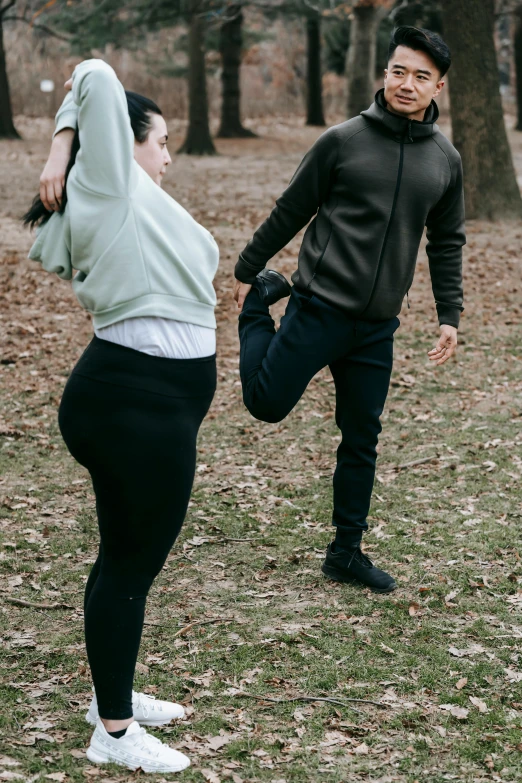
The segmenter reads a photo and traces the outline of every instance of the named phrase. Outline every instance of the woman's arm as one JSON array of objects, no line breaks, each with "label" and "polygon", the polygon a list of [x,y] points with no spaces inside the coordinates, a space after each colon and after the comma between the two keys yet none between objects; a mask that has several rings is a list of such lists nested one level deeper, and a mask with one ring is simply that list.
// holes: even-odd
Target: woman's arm
[{"label": "woman's arm", "polygon": [[77,126],[78,108],[74,102],[71,91],[72,81],[70,80],[64,85],[67,93],[55,117],[55,129],[48,159],[40,177],[40,198],[46,210],[50,212],[59,210],[61,206],[66,171],[70,156],[75,131]]},{"label": "woman's arm", "polygon": [[48,159],[40,177],[40,198],[45,208],[49,211],[59,211],[61,204],[65,179],[65,174],[70,157],[75,130],[65,127],[53,137],[50,153]]},{"label": "woman's arm", "polygon": [[72,79],[72,94],[74,102],[78,107],[78,124],[80,140],[80,147],[74,167],[75,181],[87,190],[108,197],[125,197],[129,194],[134,154],[134,136],[131,125],[125,92],[113,69],[102,60],[92,59],[81,63],[75,68]]}]

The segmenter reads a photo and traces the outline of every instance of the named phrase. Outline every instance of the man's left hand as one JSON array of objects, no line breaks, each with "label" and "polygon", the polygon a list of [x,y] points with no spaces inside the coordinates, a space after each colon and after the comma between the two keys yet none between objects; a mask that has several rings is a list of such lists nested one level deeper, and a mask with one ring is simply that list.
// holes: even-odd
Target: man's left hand
[{"label": "man's left hand", "polygon": [[437,364],[435,365],[442,365],[452,356],[456,353],[457,341],[457,330],[455,327],[447,325],[441,325],[441,334],[437,344],[434,349],[430,350],[428,353],[429,359]]}]

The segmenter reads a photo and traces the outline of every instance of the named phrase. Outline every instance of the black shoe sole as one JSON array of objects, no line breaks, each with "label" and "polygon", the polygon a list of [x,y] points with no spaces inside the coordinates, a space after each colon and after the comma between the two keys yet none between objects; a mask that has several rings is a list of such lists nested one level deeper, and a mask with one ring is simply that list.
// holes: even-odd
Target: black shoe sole
[{"label": "black shoe sole", "polygon": [[270,306],[287,297],[291,294],[292,287],[285,278],[281,279],[278,279],[278,284],[281,285],[286,284],[286,288],[285,292],[280,294],[277,299],[272,301],[267,285],[264,279],[258,277],[252,286],[257,289],[264,303]]},{"label": "black shoe sole", "polygon": [[388,588],[379,588],[370,586],[359,580],[352,577],[346,577],[341,570],[323,564],[321,569],[323,574],[328,578],[334,581],[349,584],[353,584],[369,588],[373,593],[385,594],[393,592],[397,588],[397,584],[394,581]]}]

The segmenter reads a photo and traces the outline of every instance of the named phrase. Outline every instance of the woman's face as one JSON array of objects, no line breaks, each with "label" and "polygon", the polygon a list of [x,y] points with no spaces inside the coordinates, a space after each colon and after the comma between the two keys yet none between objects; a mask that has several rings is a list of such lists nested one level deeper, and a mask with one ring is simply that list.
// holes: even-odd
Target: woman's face
[{"label": "woman's face", "polygon": [[171,162],[171,158],[168,152],[167,147],[168,134],[165,119],[160,115],[154,113],[150,113],[151,126],[147,138],[144,142],[139,142],[135,141],[134,148],[134,157],[137,162],[146,172],[151,177],[155,183],[161,187],[163,177],[167,167]]}]

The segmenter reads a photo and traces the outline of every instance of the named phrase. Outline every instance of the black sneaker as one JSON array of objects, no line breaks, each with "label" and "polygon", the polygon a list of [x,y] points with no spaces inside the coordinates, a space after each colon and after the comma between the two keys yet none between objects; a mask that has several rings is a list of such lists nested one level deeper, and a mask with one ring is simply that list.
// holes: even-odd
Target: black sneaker
[{"label": "black sneaker", "polygon": [[332,551],[333,542],[327,546],[325,561],[322,566],[322,572],[329,578],[335,581],[350,583],[359,583],[371,588],[372,592],[381,593],[389,593],[396,589],[397,585],[393,578],[387,573],[375,567],[370,559],[357,547],[357,549]]},{"label": "black sneaker", "polygon": [[264,269],[257,275],[253,286],[258,292],[263,302],[269,306],[275,303],[281,299],[290,295],[291,291],[291,286],[283,275],[274,270],[268,269]]}]

